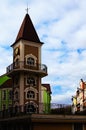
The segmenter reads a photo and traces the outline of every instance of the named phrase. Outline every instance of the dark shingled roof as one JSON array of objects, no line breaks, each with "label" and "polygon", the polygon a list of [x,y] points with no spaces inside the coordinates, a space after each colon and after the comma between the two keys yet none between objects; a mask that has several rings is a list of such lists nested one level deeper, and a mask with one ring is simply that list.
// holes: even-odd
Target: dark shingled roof
[{"label": "dark shingled roof", "polygon": [[34,27],[30,17],[29,14],[26,14],[24,19],[22,23],[19,31],[15,41],[12,46],[18,41],[21,39],[22,39],[34,42],[41,43],[43,42],[40,42],[40,40]]}]

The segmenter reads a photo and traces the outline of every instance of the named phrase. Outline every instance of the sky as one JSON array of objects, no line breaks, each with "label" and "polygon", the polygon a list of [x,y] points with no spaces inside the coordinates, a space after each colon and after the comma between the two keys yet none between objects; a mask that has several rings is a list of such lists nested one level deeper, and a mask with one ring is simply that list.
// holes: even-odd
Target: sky
[{"label": "sky", "polygon": [[24,18],[26,13],[27,4],[28,4],[29,12],[28,12],[34,25],[40,39],[44,43],[42,47],[42,64],[46,64],[48,68],[48,76],[42,79],[42,83],[48,83],[51,85],[52,97],[52,103],[65,104],[71,104],[71,99],[72,95],[75,95],[75,92],[79,86],[80,79],[82,79],[86,82],[86,0],[41,0],[43,1],[37,0],[20,0],[16,1],[10,0],[2,0],[4,1],[0,1],[0,6],[1,4],[0,11],[0,75],[6,73],[6,67],[10,65],[12,63],[13,59],[12,60],[13,51],[11,47],[10,47],[14,42],[18,33],[19,29]]}]

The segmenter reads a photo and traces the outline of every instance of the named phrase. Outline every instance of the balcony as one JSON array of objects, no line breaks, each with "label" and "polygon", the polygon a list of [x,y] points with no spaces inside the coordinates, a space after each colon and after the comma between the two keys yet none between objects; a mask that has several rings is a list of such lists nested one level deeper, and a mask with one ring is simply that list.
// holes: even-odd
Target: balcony
[{"label": "balcony", "polygon": [[47,66],[43,64],[37,64],[31,65],[33,64],[28,64],[24,61],[17,61],[19,62],[15,62],[8,66],[6,69],[7,74],[12,74],[14,72],[21,71],[34,72],[41,75],[43,77],[47,75]]}]

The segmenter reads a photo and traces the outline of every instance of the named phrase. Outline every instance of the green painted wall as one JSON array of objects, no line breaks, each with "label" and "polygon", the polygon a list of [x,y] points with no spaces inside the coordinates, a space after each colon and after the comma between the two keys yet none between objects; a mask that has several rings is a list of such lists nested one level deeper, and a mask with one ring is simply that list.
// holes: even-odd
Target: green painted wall
[{"label": "green painted wall", "polygon": [[[11,106],[12,102],[12,97],[10,100],[9,98],[9,94],[10,90],[11,90],[13,89],[9,88],[3,87],[5,88],[0,88],[0,111],[3,110],[3,105],[5,105],[5,109],[7,109],[9,107],[9,103]],[[0,87],[7,81],[11,78],[5,75],[4,75],[0,77]],[[5,90],[5,98],[3,100],[3,93]],[[9,87],[10,87],[10,86],[9,85]]]},{"label": "green painted wall", "polygon": [[[5,105],[5,108],[8,109],[9,105],[12,105],[12,99],[9,99],[9,94],[10,88],[6,88],[8,89],[0,89],[0,111],[3,110],[3,105]],[[3,90],[7,91],[6,92],[6,99],[3,99]]]},{"label": "green painted wall", "polygon": [[49,113],[50,111],[50,104],[51,98],[50,93],[45,90],[43,92],[43,99],[44,107],[44,111],[45,113]]}]

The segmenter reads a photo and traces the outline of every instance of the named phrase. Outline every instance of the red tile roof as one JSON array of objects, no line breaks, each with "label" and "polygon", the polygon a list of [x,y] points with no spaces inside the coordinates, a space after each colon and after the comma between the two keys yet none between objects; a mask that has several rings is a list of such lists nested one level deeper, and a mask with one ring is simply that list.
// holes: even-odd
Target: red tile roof
[{"label": "red tile roof", "polygon": [[34,27],[30,17],[28,14],[26,14],[24,19],[22,23],[19,31],[14,44],[12,46],[18,41],[21,39],[22,39],[34,42],[41,43],[43,42],[40,42],[40,40]]}]

